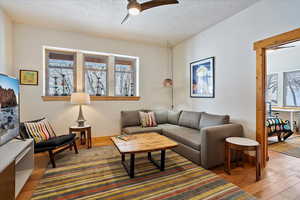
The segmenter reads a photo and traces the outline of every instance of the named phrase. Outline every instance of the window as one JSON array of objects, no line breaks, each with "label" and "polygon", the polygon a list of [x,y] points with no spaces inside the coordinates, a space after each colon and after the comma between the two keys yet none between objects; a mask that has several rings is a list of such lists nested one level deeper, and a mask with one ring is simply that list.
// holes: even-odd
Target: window
[{"label": "window", "polygon": [[75,57],[76,57],[75,53],[68,53],[51,51],[47,51],[46,54],[47,71],[46,80],[47,78],[46,87],[46,94],[49,96],[68,96],[73,92],[75,91],[74,87],[75,79],[74,80],[75,74]]},{"label": "window", "polygon": [[135,101],[140,99],[139,95],[139,87],[138,83],[139,79],[138,75],[139,69],[139,58],[130,56],[104,53],[71,49],[66,49],[54,47],[44,47],[45,70],[44,77],[44,96],[42,96],[44,101],[68,101],[71,93],[78,91],[83,91],[90,94],[92,96],[92,100],[130,100]]},{"label": "window", "polygon": [[284,102],[285,106],[300,106],[300,70],[296,71],[286,72],[284,72]]},{"label": "window", "polygon": [[115,95],[118,96],[135,96],[136,94],[136,88],[135,73],[136,75],[135,68],[135,63],[137,63],[133,60],[128,59],[124,58],[116,58],[115,61]]},{"label": "window", "polygon": [[84,76],[85,82],[85,91],[91,95],[94,96],[107,96],[107,68],[108,58],[103,56],[99,56],[85,55],[84,58],[84,64],[85,78]]}]

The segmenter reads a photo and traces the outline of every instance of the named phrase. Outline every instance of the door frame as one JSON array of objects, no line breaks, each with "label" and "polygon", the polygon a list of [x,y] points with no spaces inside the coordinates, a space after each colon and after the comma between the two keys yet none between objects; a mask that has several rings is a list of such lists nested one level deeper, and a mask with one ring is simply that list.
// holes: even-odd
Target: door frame
[{"label": "door frame", "polygon": [[256,52],[256,139],[261,145],[261,151],[262,167],[265,167],[268,160],[269,159],[268,154],[268,148],[267,135],[265,125],[265,116],[266,112],[265,99],[266,75],[267,77],[266,68],[266,50],[270,48],[278,46],[300,40],[300,28],[288,32],[277,35],[258,41],[253,44],[253,48]]}]

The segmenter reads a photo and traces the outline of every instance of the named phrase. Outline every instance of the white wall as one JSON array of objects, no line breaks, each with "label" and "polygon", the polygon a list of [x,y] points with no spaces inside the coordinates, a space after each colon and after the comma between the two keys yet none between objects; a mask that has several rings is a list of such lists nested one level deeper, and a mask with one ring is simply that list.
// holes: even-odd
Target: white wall
[{"label": "white wall", "polygon": [[291,48],[281,49],[274,51],[267,51],[267,70],[268,74],[277,73],[278,75],[278,106],[283,106],[283,74],[284,72],[300,70],[300,61],[299,57],[300,53],[300,46],[298,46]]},{"label": "white wall", "polygon": [[[255,53],[252,48],[254,42],[274,35],[292,30],[300,27],[300,11],[300,0],[263,0],[230,18],[216,25],[186,41],[174,47],[174,74],[175,96],[175,104],[177,108],[183,108],[192,110],[205,111],[213,113],[226,114],[230,114],[233,121],[239,122],[244,125],[246,136],[253,138],[255,137],[256,117],[256,103]],[[215,56],[216,61],[215,68],[216,97],[213,99],[196,99],[190,98],[189,89],[190,74],[189,69],[189,63],[196,60],[205,58]]]},{"label": "white wall", "polygon": [[11,19],[6,15],[4,11],[0,8],[0,73],[11,75],[13,74],[12,59],[12,43],[13,27]]},{"label": "white wall", "polygon": [[163,79],[169,76],[167,49],[161,47],[142,44],[131,42],[107,39],[75,33],[58,31],[18,24],[14,24],[14,65],[19,69],[31,69],[39,71],[39,86],[21,86],[21,121],[35,119],[45,116],[49,118],[53,125],[57,133],[67,133],[68,127],[74,123],[78,115],[78,106],[72,105],[68,102],[43,102],[41,98],[43,94],[43,45],[75,49],[113,53],[125,55],[136,56],[140,58],[140,92],[141,100],[136,102],[131,102],[93,101],[91,105],[85,106],[83,111],[88,123],[92,125],[92,132],[93,136],[104,136],[118,134],[120,131],[120,110],[129,110],[143,108],[167,108],[170,104],[170,90],[162,86]]}]

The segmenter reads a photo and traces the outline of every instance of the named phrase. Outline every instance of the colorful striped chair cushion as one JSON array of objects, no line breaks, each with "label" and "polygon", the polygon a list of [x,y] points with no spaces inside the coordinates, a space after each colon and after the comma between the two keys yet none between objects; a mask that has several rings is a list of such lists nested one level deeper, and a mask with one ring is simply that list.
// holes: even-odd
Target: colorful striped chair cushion
[{"label": "colorful striped chair cushion", "polygon": [[153,127],[157,126],[156,118],[155,117],[154,112],[139,112],[140,118],[140,120],[142,127]]},{"label": "colorful striped chair cushion", "polygon": [[288,120],[284,121],[281,119],[277,117],[272,117],[274,118],[268,118],[266,121],[266,126],[268,129],[268,133],[272,133],[276,132],[287,131],[291,130],[289,123],[289,121]]},{"label": "colorful striped chair cushion", "polygon": [[56,137],[56,135],[47,119],[43,119],[43,120],[36,122],[25,122],[24,125],[28,134],[34,139],[35,143],[37,143],[48,140],[51,138]]}]

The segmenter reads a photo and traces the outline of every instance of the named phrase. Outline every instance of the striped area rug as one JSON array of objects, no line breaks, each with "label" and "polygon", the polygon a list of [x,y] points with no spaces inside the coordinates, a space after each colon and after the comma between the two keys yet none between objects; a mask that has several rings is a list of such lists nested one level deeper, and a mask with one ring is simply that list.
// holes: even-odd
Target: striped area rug
[{"label": "striped area rug", "polygon": [[[132,199],[141,200],[157,200],[166,199],[170,200],[191,199],[217,200],[219,199],[242,200],[256,199],[235,185],[226,181],[215,174],[202,168],[179,155],[171,151],[167,151],[166,156],[166,170],[162,173],[151,163],[147,159],[147,154],[136,154],[136,177],[131,180],[128,176],[120,162],[120,156],[117,151],[113,146],[106,146],[104,147],[95,147],[89,150],[82,149],[77,156],[72,152],[66,152],[61,154],[57,161],[57,168],[54,169],[49,166],[34,193],[31,200],[68,200],[72,199],[81,200],[105,199],[114,200],[128,200]],[[153,155],[159,159],[159,153]]]}]

